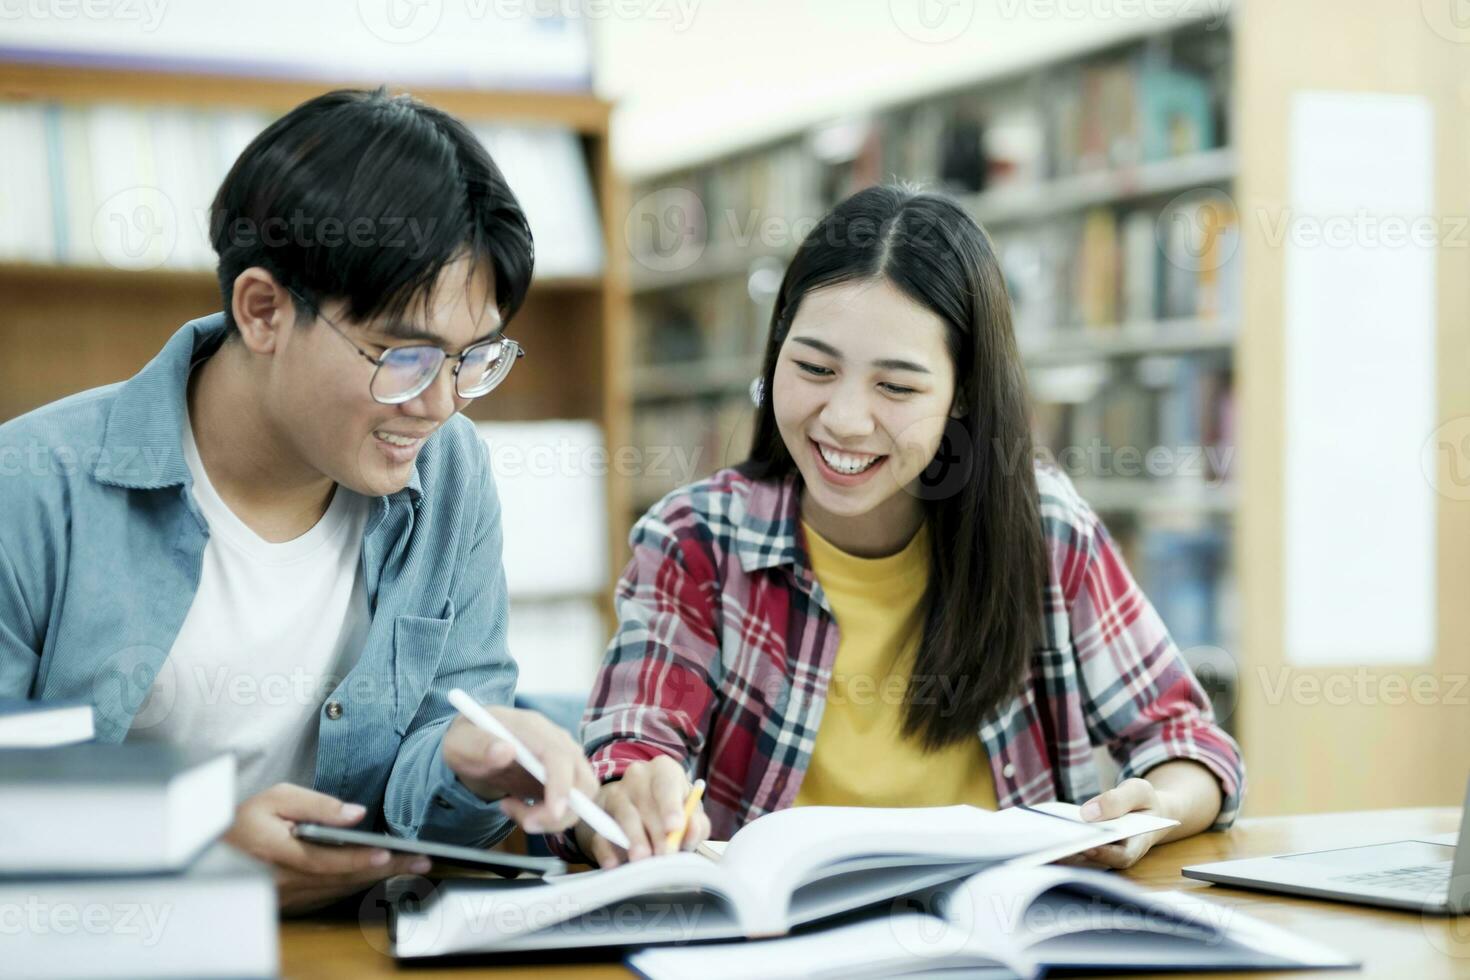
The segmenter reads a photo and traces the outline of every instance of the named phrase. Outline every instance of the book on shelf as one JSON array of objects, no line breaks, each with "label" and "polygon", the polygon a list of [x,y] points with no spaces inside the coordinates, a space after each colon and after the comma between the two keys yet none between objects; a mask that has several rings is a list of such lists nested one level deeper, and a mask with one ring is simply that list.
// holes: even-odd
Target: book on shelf
[{"label": "book on shelf", "polygon": [[[236,157],[271,120],[266,113],[234,110],[200,110],[103,102],[83,106],[33,101],[0,102],[0,137],[10,154],[0,200],[0,261],[138,269],[213,270],[215,259],[209,239],[209,209],[217,189]],[[523,204],[537,241],[537,276],[596,276],[604,269],[601,224],[586,154],[576,133],[562,127],[475,125],[472,130],[487,144]]]},{"label": "book on shelf", "polygon": [[1020,808],[993,812],[963,805],[921,808],[801,807],[772,812],[751,822],[734,834],[717,862],[695,851],[663,855],[609,869],[529,881],[446,879],[427,891],[420,880],[402,880],[398,891],[390,885],[395,957],[403,959],[469,954],[782,935],[796,927],[969,876],[1005,862],[1039,863],[1071,855],[1101,844],[1174,825],[1143,813],[1105,825],[1084,823],[1057,812]]},{"label": "book on shelf", "polygon": [[1147,890],[1113,874],[1080,868],[999,866],[880,907],[828,928],[811,930],[787,937],[745,942],[658,947],[634,952],[627,962],[633,972],[649,980],[804,980],[809,977],[875,978],[904,976],[1035,977],[1052,972],[1278,970],[1357,966],[1353,957],[1190,893]]}]

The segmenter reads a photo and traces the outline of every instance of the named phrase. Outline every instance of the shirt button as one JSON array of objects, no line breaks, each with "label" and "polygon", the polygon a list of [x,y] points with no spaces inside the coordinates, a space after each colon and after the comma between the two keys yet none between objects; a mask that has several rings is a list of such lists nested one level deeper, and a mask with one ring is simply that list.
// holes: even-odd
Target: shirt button
[{"label": "shirt button", "polygon": [[333,700],[327,702],[325,706],[325,710],[327,717],[331,720],[337,720],[343,715],[343,708],[340,702]]},{"label": "shirt button", "polygon": [[448,810],[452,810],[455,806],[446,799],[441,796],[435,796],[433,799],[433,804],[441,809]]},{"label": "shirt button", "polygon": [[1003,766],[1002,773],[1005,778],[1013,778],[1015,774],[1015,767],[1013,763],[1008,763]]}]

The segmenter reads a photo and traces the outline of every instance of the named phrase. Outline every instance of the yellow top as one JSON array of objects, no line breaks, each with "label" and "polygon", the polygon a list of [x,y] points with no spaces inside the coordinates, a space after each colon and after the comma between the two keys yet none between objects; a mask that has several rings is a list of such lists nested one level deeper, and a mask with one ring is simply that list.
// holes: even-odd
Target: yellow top
[{"label": "yellow top", "polygon": [[[929,535],[926,523],[899,554],[876,559],[857,558],[835,547],[803,522],[813,573],[822,586],[839,627],[840,639],[826,704],[815,741],[812,758],[794,805],[935,806],[963,803],[995,809],[996,797],[988,757],[977,736],[936,751],[926,751],[919,739],[901,737],[904,702],[924,621],[924,595],[928,580]],[[938,700],[942,688],[935,682],[930,694]]]}]

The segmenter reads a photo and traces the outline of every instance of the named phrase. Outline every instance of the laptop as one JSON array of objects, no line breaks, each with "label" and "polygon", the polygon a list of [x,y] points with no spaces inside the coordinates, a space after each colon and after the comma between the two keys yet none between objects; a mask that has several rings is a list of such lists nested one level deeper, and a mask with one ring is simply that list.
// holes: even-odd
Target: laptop
[{"label": "laptop", "polygon": [[1430,913],[1455,914],[1470,912],[1470,786],[1458,833],[1368,845],[1219,862],[1183,867],[1180,872],[1186,877],[1219,884]]}]

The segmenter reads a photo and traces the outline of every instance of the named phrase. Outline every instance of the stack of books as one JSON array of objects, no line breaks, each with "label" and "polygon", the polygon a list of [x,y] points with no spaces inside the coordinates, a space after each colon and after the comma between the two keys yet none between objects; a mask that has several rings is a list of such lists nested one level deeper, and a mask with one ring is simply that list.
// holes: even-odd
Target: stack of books
[{"label": "stack of books", "polygon": [[[0,748],[0,910],[5,910],[4,974],[34,978],[169,977],[274,977],[278,974],[277,901],[270,869],[219,841],[234,819],[235,764],[232,755],[199,756],[167,745],[82,743],[40,748]],[[22,728],[13,712],[0,716],[0,727]]]}]

